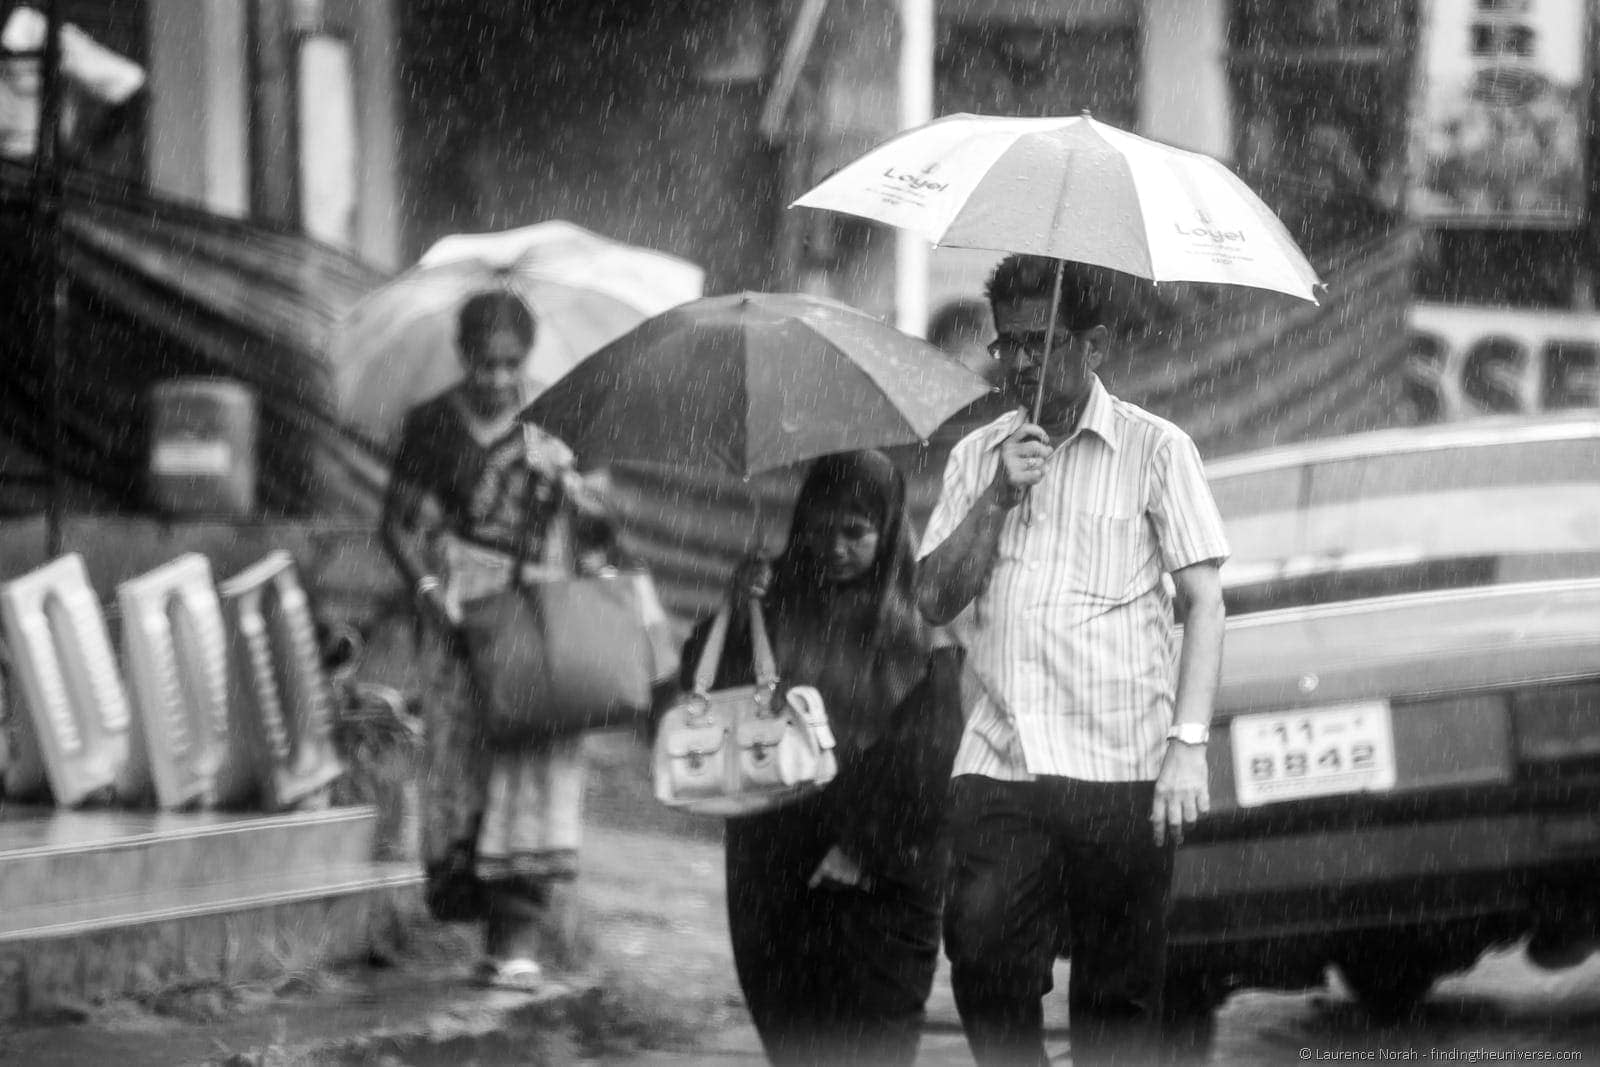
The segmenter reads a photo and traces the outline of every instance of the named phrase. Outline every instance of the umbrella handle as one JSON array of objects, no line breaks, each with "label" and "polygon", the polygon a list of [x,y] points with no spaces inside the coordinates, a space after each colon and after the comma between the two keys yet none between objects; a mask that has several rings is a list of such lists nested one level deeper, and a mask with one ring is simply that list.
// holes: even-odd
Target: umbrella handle
[{"label": "umbrella handle", "polygon": [[752,539],[752,551],[758,553],[764,552],[765,547],[765,536],[763,506],[763,494],[758,484],[753,498]]},{"label": "umbrella handle", "polygon": [[1033,405],[1032,422],[1037,425],[1042,415],[1042,405],[1047,371],[1053,348],[1063,282],[1065,260],[1057,258],[1056,262],[1044,350],[1041,359],[1040,373]]},{"label": "umbrella handle", "polygon": [[[1063,280],[1065,261],[1057,257],[1055,268],[1044,349],[1040,361],[1039,379],[1033,404],[1032,421],[1037,426],[1042,416],[1042,403],[1048,365],[1053,351]],[[1023,523],[1031,526],[1032,520],[1031,491],[1024,496],[1022,505]]]}]

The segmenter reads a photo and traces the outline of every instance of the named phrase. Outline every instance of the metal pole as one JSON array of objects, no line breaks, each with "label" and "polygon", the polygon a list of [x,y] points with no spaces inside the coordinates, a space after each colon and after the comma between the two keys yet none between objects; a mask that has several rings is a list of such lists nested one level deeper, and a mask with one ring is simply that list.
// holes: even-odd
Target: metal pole
[{"label": "metal pole", "polygon": [[806,64],[829,0],[805,0],[800,11],[795,17],[778,70],[759,117],[758,126],[763,136],[769,140],[778,140],[782,135],[793,97],[802,84]]},{"label": "metal pole", "polygon": [[63,181],[59,131],[61,107],[60,32],[62,21],[60,0],[46,0],[46,35],[41,62],[40,110],[33,173],[37,239],[40,252],[40,315],[36,346],[45,354],[47,383],[46,424],[48,443],[49,491],[47,507],[47,555],[52,558],[62,553],[65,483],[62,449],[62,384],[67,312],[67,283],[62,267],[64,257],[61,222]]},{"label": "metal pole", "polygon": [[[936,24],[934,0],[899,0],[900,53],[899,58],[899,119],[902,130],[927,124],[934,118],[934,61]],[[902,229],[896,231],[896,324],[903,331],[918,337],[925,337],[929,316],[929,281],[930,247],[924,237]]]},{"label": "metal pole", "polygon": [[1044,350],[1040,358],[1039,379],[1033,404],[1032,421],[1036,426],[1040,422],[1047,369],[1053,351],[1062,290],[1065,260],[1056,259]]}]

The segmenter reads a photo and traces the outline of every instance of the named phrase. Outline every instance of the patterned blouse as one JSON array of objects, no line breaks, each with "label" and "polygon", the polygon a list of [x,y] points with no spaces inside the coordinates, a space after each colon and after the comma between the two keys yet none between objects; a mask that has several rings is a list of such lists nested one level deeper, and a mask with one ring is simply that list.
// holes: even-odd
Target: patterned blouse
[{"label": "patterned blouse", "polygon": [[[487,445],[477,439],[453,390],[415,407],[406,417],[391,476],[403,480],[437,505],[445,541],[440,569],[451,579],[452,563],[459,572],[462,558],[474,559],[475,569],[503,572],[504,576],[486,573],[471,585],[495,584],[501,589],[509,575],[503,567],[512,557],[546,563],[560,512],[567,507],[570,518],[570,543],[561,547],[570,554],[598,552],[613,558],[618,547],[614,527],[604,508],[590,494],[573,468],[573,453],[563,442],[531,425],[519,423]],[[547,561],[569,567],[571,559]],[[418,515],[407,515],[406,522],[415,525]]]}]

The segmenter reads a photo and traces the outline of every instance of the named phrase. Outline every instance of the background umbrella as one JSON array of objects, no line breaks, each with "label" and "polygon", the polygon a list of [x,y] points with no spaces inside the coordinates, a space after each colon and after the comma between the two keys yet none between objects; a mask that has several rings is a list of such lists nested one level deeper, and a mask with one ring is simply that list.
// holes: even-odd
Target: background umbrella
[{"label": "background umbrella", "polygon": [[390,442],[407,407],[446,388],[461,376],[455,345],[456,314],[467,297],[485,288],[505,287],[521,295],[534,311],[540,327],[526,372],[535,391],[569,370],[583,358],[652,315],[701,295],[704,273],[694,264],[664,253],[619,243],[566,222],[554,221],[497,233],[445,237],[431,247],[413,268],[364,298],[336,328],[329,348],[343,421],[379,444]]},{"label": "background umbrella", "polygon": [[[1211,157],[1166,146],[1082,116],[1069,118],[1003,118],[958,114],[900,134],[845,166],[796,201],[794,205],[830,209],[911,230],[940,245],[1025,253],[1098,265],[1152,280],[1222,283],[1274,290],[1314,302],[1317,275],[1275,214],[1231,171]],[[1059,262],[1045,349],[1051,351],[1061,284]],[[1034,419],[1042,401],[1042,378]]]},{"label": "background umbrella", "polygon": [[943,352],[845,304],[797,294],[745,293],[697,300],[650,319],[590,357],[549,388],[524,411],[524,416],[567,442],[585,465],[621,462],[664,464],[682,468],[723,471],[744,477],[832,452],[923,441],[953,413],[990,391],[985,381]]}]

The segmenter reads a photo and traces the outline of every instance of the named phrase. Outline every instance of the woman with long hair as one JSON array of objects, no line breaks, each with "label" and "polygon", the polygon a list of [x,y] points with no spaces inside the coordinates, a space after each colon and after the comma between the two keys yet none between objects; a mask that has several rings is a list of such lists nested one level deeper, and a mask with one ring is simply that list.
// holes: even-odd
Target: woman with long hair
[{"label": "woman with long hair", "polygon": [[[945,851],[942,828],[946,780],[961,726],[951,671],[930,671],[931,637],[914,601],[914,533],[906,513],[904,479],[882,452],[866,451],[822,457],[811,466],[799,494],[786,545],[775,561],[746,560],[735,576],[733,596],[761,600],[783,685],[812,685],[821,692],[837,745],[840,773],[824,791],[769,813],[729,820],[725,836],[729,922],[739,982],[769,1059],[775,1064],[909,1064],[915,1059],[924,1007],[936,967]],[[716,686],[745,684],[753,677],[749,629],[740,610],[731,626]],[[682,663],[687,685],[709,627],[703,622],[687,642]]]}]

